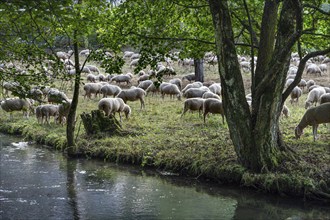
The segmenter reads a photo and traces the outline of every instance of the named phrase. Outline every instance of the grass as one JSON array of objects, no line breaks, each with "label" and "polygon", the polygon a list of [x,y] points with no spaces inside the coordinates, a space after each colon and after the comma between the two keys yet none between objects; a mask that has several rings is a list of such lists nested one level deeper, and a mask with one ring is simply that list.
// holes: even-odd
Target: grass
[{"label": "grass", "polygon": [[[194,176],[198,178],[209,178],[222,183],[233,183],[269,192],[313,198],[321,198],[329,202],[330,184],[330,156],[329,152],[330,134],[330,127],[322,125],[318,128],[319,139],[314,143],[311,127],[307,127],[299,140],[294,139],[294,129],[305,112],[304,103],[308,94],[304,94],[296,105],[287,104],[290,110],[290,118],[281,118],[280,125],[285,143],[296,152],[295,157],[284,161],[279,165],[278,169],[270,173],[258,174],[252,173],[246,170],[239,164],[230,139],[227,124],[222,124],[221,115],[210,115],[205,124],[197,112],[191,113],[187,112],[181,119],[183,102],[167,97],[163,100],[159,97],[146,97],[144,110],[140,110],[140,102],[128,102],[132,110],[132,116],[127,120],[123,118],[122,129],[127,132],[123,135],[115,135],[110,137],[106,135],[95,138],[87,137],[79,116],[77,120],[76,138],[79,151],[87,158],[100,158],[106,161],[111,161],[121,163],[132,163],[143,167],[147,166],[184,175]],[[14,134],[21,133],[27,137],[41,143],[53,146],[61,150],[65,147],[66,139],[65,126],[55,124],[45,125],[38,124],[36,118],[32,117],[28,120],[22,118],[22,113],[15,111],[13,120],[8,120],[9,116],[4,111],[0,111],[0,131]],[[80,95],[77,115],[97,108],[98,98],[90,100],[85,99]],[[206,81],[210,80],[219,82],[219,77],[216,73],[216,67],[207,67],[205,73]],[[194,70],[175,66],[179,73],[178,78]],[[313,80],[322,85],[329,79],[328,75],[324,77],[319,77]],[[248,74],[244,76],[246,85],[249,85],[250,78]],[[68,97],[72,97],[72,91],[67,90]],[[123,72],[131,71],[126,65]],[[132,84],[136,86],[136,81]]]}]

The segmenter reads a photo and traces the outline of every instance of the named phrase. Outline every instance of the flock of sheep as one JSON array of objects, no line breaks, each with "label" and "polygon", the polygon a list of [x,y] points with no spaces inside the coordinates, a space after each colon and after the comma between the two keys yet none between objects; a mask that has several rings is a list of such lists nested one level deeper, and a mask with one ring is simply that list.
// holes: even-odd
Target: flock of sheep
[{"label": "flock of sheep", "polygon": [[[171,99],[175,97],[180,101],[184,98],[181,117],[183,117],[187,111],[198,111],[200,116],[202,113],[205,124],[207,114],[220,114],[224,124],[224,112],[221,99],[221,84],[213,81],[208,81],[203,83],[195,81],[195,73],[187,74],[179,78],[171,78],[175,75],[175,71],[171,64],[176,56],[175,53],[172,58],[166,58],[166,64],[159,63],[156,69],[147,71],[140,71],[138,76],[134,76],[130,73],[125,73],[117,75],[103,75],[97,66],[89,64],[84,66],[81,73],[87,73],[83,76],[86,81],[83,86],[83,93],[84,99],[92,99],[94,94],[94,99],[102,95],[97,106],[98,109],[104,111],[106,116],[113,115],[119,113],[120,121],[122,121],[121,113],[125,113],[126,119],[130,116],[132,111],[127,102],[140,101],[141,106],[141,110],[145,108],[145,96],[159,94],[163,100],[167,94]],[[39,123],[48,123],[51,115],[56,123],[65,123],[66,118],[70,107],[71,100],[62,92],[55,88],[49,88],[47,87],[42,89],[38,88],[31,89],[31,94],[35,94],[35,101],[29,99],[9,98],[1,101],[1,108],[7,112],[18,111],[23,111],[24,115],[28,116],[28,112],[32,111],[35,113]],[[292,90],[290,102],[293,105],[298,102],[303,92],[308,92],[307,100],[305,102],[305,107],[307,110],[295,130],[296,138],[300,137],[304,128],[309,125],[313,126],[314,141],[316,138],[317,128],[318,124],[330,122],[330,90],[329,85],[324,86],[318,85],[312,80],[306,82],[303,78],[298,86]],[[319,56],[306,65],[306,74],[320,76],[327,74],[327,70],[330,64],[330,57]],[[75,74],[74,65],[70,58],[73,52],[69,51],[68,53],[62,52],[57,53],[58,58],[64,63],[68,74]],[[296,55],[292,55],[292,60],[290,68],[288,72],[286,87],[292,83],[296,73],[299,60]],[[125,51],[123,57],[131,69],[137,64],[140,55],[130,51]],[[242,70],[245,72],[250,70],[250,61],[246,58],[240,55],[239,59]],[[160,75],[168,76],[168,82],[163,82],[157,87],[152,79],[153,76]],[[16,86],[17,82],[6,82],[3,84],[6,96]],[[205,62],[213,65],[217,62],[216,57],[211,53],[205,54]],[[178,58],[178,65],[187,66],[191,66],[192,59],[179,60]],[[91,50],[84,50],[80,52],[80,56],[88,56]],[[288,117],[289,109],[285,104],[282,113]],[[246,97],[249,104],[253,101],[249,93]],[[41,104],[46,97],[49,104]],[[318,104],[319,103],[317,107],[311,107]],[[111,57],[110,53],[106,56]],[[37,101],[39,105],[35,106]]]}]

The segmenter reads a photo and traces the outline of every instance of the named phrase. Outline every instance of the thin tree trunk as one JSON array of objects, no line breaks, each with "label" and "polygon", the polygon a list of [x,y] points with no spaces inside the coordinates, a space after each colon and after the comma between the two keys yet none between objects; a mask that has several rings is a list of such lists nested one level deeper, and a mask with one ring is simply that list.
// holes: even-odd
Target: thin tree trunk
[{"label": "thin tree trunk", "polygon": [[194,59],[195,76],[195,81],[204,82],[204,72],[203,63],[203,59]]}]

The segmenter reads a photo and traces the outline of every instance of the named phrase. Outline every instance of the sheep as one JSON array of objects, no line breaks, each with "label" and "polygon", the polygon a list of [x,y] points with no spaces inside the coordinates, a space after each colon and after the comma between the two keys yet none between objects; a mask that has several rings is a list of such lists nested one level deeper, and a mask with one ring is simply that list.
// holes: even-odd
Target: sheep
[{"label": "sheep", "polygon": [[203,84],[203,86],[209,87],[216,82],[212,81],[208,81],[206,82],[201,83]]},{"label": "sheep", "polygon": [[285,84],[285,88],[289,87],[290,85],[294,80],[295,79],[290,78],[288,79],[287,79]]},{"label": "sheep", "polygon": [[144,102],[144,98],[146,94],[146,93],[143,89],[139,88],[133,88],[126,90],[122,90],[116,97],[118,98],[122,98],[126,105],[127,100],[128,101],[135,101],[139,99],[141,104],[141,109],[145,107]]},{"label": "sheep", "polygon": [[322,64],[326,64],[330,63],[330,58],[328,57],[326,57],[322,62]]},{"label": "sheep", "polygon": [[159,89],[161,88],[157,87],[153,82],[145,91],[146,91],[146,96],[151,92],[152,92],[152,96],[153,95],[161,90]]},{"label": "sheep", "polygon": [[302,78],[298,84],[298,88],[299,86],[302,90],[302,92],[307,85],[306,80],[303,79]]},{"label": "sheep", "polygon": [[88,49],[84,49],[86,50],[81,50],[79,54],[81,56],[86,56],[87,57],[90,53],[91,51]]},{"label": "sheep", "polygon": [[221,100],[220,96],[210,91],[211,92],[205,92],[202,97],[203,99],[214,98]]},{"label": "sheep", "polygon": [[309,80],[306,82],[306,86],[308,90],[309,88],[310,87],[312,86],[315,85],[315,81],[313,80]]},{"label": "sheep", "polygon": [[326,93],[322,95],[321,96],[319,99],[320,105],[324,103],[326,103],[330,102],[330,93]]},{"label": "sheep", "polygon": [[134,53],[135,52],[129,51],[125,51],[124,54],[123,58],[130,58]]},{"label": "sheep", "polygon": [[100,71],[96,66],[92,65],[86,65],[86,66],[89,70],[93,72],[97,72],[99,75]]},{"label": "sheep", "polygon": [[295,136],[298,140],[303,133],[303,129],[309,125],[312,126],[313,130],[313,140],[315,141],[317,138],[317,129],[319,124],[325,123],[329,123],[330,121],[330,103],[324,103],[324,104],[314,107],[308,109],[305,113],[297,126],[296,125],[295,132]]},{"label": "sheep", "polygon": [[195,73],[191,73],[182,77],[182,81],[186,80],[190,82],[195,81]]},{"label": "sheep", "polygon": [[289,117],[290,113],[290,112],[289,108],[285,105],[283,105],[281,113],[287,118]]},{"label": "sheep", "polygon": [[182,88],[182,93],[183,93],[187,90],[191,88],[199,88],[203,86],[204,85],[200,82],[192,82],[194,83],[187,84],[183,90]]},{"label": "sheep", "polygon": [[100,73],[97,77],[100,82],[105,81],[106,81],[106,77],[104,75]]},{"label": "sheep", "polygon": [[103,98],[106,98],[109,94],[109,96],[113,95],[113,97],[114,97],[119,94],[122,90],[119,86],[115,85],[112,85],[108,84],[103,86],[102,86],[100,90],[100,91],[103,95]]},{"label": "sheep", "polygon": [[122,121],[122,118],[120,113],[122,112],[126,113],[125,114],[127,120],[128,118],[131,113],[131,108],[126,104],[124,102],[121,98],[102,98],[98,103],[98,109],[105,112],[105,116],[115,115],[116,112],[118,112],[120,117],[120,121]]},{"label": "sheep", "polygon": [[88,74],[86,78],[87,82],[89,82],[96,83],[96,81],[98,77],[95,75],[91,73],[89,74]]},{"label": "sheep", "polygon": [[71,104],[72,101],[68,101],[70,102],[65,102],[61,103],[58,107],[58,122],[61,124],[65,124],[65,122],[68,116],[70,110]]},{"label": "sheep", "polygon": [[220,83],[215,83],[213,84],[208,87],[211,92],[214,92],[212,93],[219,95],[217,96],[221,96],[221,87]]},{"label": "sheep", "polygon": [[182,80],[178,78],[174,78],[174,79],[169,80],[169,83],[177,85],[177,86],[181,92],[182,86]]},{"label": "sheep", "polygon": [[299,102],[299,98],[302,94],[302,90],[297,86],[291,91],[291,93],[290,97],[291,95],[290,103],[293,104],[293,102],[299,103],[297,102]]},{"label": "sheep", "polygon": [[189,98],[184,101],[184,106],[183,111],[181,115],[182,118],[183,116],[188,110],[193,111],[199,111],[199,117],[201,114],[201,112],[203,108],[203,104],[205,100],[206,99],[200,98]]},{"label": "sheep", "polygon": [[54,118],[54,122],[55,124],[57,120],[59,115],[59,107],[58,105],[48,104],[44,104],[46,105],[41,105],[40,110],[41,120],[41,124],[43,121],[45,117],[45,123],[49,124],[49,120],[52,115]]},{"label": "sheep", "polygon": [[314,102],[316,106],[316,104],[321,96],[322,95],[326,93],[324,88],[322,87],[319,87],[315,88],[308,93],[308,96],[306,101],[305,102],[305,109],[308,109]]},{"label": "sheep", "polygon": [[110,82],[116,81],[114,82],[121,84],[119,83],[125,82],[128,84],[126,85],[131,84],[131,77],[132,79],[131,75],[127,74],[120,74],[122,75],[118,75],[111,78]]},{"label": "sheep", "polygon": [[56,52],[56,56],[60,59],[64,61],[65,60],[69,58],[69,54],[66,53],[66,52],[58,51],[60,52]]},{"label": "sheep", "polygon": [[131,60],[132,62],[132,60],[140,58],[142,56],[138,53],[133,53],[135,54],[132,54],[130,58]]},{"label": "sheep", "polygon": [[35,108],[35,113],[38,123],[42,123],[42,118],[41,109],[42,105],[40,105]]},{"label": "sheep", "polygon": [[204,93],[210,91],[208,87],[202,86],[204,87],[196,88],[191,88],[187,90],[183,93],[183,96],[186,98],[202,97]]},{"label": "sheep", "polygon": [[222,102],[220,100],[212,98],[208,99],[206,99],[203,104],[203,112],[204,124],[206,121],[206,115],[209,113],[217,114],[221,114],[222,118],[223,125],[224,123],[224,111]]},{"label": "sheep", "polygon": [[48,91],[47,95],[48,101],[48,102],[53,103],[62,103],[64,101],[68,102],[70,101],[64,92],[59,91],[58,89],[52,88]]},{"label": "sheep", "polygon": [[169,94],[172,99],[173,94],[174,95],[176,95],[179,101],[180,99],[181,101],[181,93],[177,85],[173,84],[169,84],[162,86],[160,89],[161,95],[163,100],[165,95],[165,94]]},{"label": "sheep", "polygon": [[12,92],[14,91],[21,85],[17,82],[4,82],[3,84],[4,92],[5,90],[4,95],[6,95],[8,98],[8,94],[10,90]]},{"label": "sheep", "polygon": [[144,75],[140,75],[137,81],[139,83],[143,81],[148,80],[150,76],[148,75],[150,74],[142,74]]},{"label": "sheep", "polygon": [[319,67],[322,72],[325,73],[327,72],[327,64],[320,64]]},{"label": "sheep", "polygon": [[133,66],[137,66],[139,61],[139,59],[133,59],[130,63],[129,65],[131,69]]},{"label": "sheep", "polygon": [[8,98],[2,101],[1,102],[1,108],[5,111],[10,113],[10,117],[12,120],[12,112],[15,111],[23,111],[23,117],[24,115],[27,119],[29,116],[29,110],[32,110],[32,106],[30,101],[26,99],[14,98]]},{"label": "sheep", "polygon": [[99,92],[100,94],[100,91],[103,85],[102,83],[86,83],[83,87],[83,88],[85,92],[84,99],[85,99],[86,95],[90,100],[91,98],[91,94],[95,94],[95,99],[97,96]]},{"label": "sheep", "polygon": [[146,90],[152,83],[153,85],[153,81],[151,80],[146,80],[141,82],[140,82],[137,87],[139,88],[143,88],[141,89]]},{"label": "sheep", "polygon": [[156,73],[156,76],[161,76],[166,75],[170,76],[172,75],[176,75],[176,74],[175,70],[171,67],[169,67],[161,66]]},{"label": "sheep", "polygon": [[306,74],[319,74],[320,77],[322,73],[322,72],[320,68],[315,64],[311,64],[307,67],[306,72]]}]

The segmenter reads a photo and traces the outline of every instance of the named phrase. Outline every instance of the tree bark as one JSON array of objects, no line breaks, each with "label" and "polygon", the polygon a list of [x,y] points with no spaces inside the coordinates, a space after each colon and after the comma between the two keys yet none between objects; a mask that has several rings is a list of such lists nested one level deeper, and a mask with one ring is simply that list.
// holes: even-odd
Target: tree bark
[{"label": "tree bark", "polygon": [[203,59],[194,59],[195,76],[195,81],[204,82],[204,74]]}]

